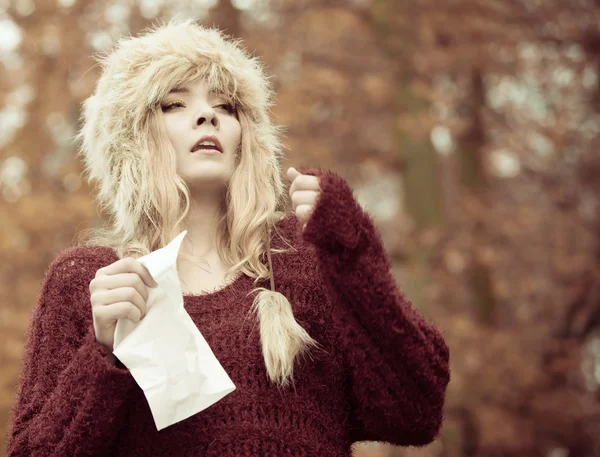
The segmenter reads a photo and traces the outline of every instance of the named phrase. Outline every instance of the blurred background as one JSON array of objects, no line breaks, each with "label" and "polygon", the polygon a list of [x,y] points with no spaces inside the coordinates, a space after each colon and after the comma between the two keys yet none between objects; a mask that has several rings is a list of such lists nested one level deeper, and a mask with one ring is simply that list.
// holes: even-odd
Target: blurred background
[{"label": "blurred background", "polygon": [[0,381],[0,455],[4,454],[10,409],[16,394],[26,329],[47,267],[58,252],[72,244],[77,231],[95,224],[100,216],[91,190],[80,177],[81,167],[71,138],[75,134],[82,101],[92,92],[100,71],[91,54],[108,49],[120,35],[135,35],[154,21],[191,15],[236,37],[265,62],[277,89],[276,123],[286,125],[287,160],[281,167],[316,165],[336,171],[348,180],[360,201],[376,220],[399,284],[420,311],[439,324],[451,349],[452,380],[448,391],[445,423],[440,438],[427,447],[402,449],[371,443],[356,446],[355,456],[475,456],[572,457],[600,455],[600,109],[600,2],[589,0],[137,0],[0,0]]}]

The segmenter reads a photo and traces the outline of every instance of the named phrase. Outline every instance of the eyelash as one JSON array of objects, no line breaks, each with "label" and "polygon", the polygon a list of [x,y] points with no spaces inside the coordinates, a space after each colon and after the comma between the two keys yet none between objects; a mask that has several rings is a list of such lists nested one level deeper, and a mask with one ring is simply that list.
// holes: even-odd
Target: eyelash
[{"label": "eyelash", "polygon": [[[224,107],[225,110],[230,114],[234,114],[236,110],[233,104],[227,103],[224,103],[217,105],[216,108]],[[177,105],[184,106],[183,102],[179,101],[174,101],[163,106],[160,108],[164,111],[169,110]]]}]

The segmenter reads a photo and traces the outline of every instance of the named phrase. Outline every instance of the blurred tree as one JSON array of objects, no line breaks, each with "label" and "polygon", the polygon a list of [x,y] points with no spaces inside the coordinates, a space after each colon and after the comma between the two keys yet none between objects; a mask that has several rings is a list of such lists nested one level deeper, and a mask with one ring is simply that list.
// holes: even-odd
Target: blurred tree
[{"label": "blurred tree", "polygon": [[394,0],[273,0],[170,2],[78,0],[53,3],[0,2],[3,25],[0,80],[0,215],[4,229],[0,238],[0,286],[4,300],[0,310],[2,381],[0,415],[7,420],[18,379],[25,330],[46,268],[57,252],[70,244],[76,231],[97,221],[98,215],[88,187],[79,178],[80,166],[69,138],[76,131],[81,103],[92,90],[99,71],[89,55],[107,48],[118,35],[138,32],[155,20],[186,13],[244,39],[246,46],[264,60],[277,88],[276,121],[287,126],[287,165],[317,164],[345,175],[376,219],[400,286],[421,310],[439,322],[451,347],[452,371],[445,424],[440,439],[423,449],[397,449],[372,443],[356,446],[356,456],[589,456],[597,453],[599,442],[600,348],[599,296],[600,242],[600,144],[600,54],[600,5],[595,1],[473,0],[399,2]]}]

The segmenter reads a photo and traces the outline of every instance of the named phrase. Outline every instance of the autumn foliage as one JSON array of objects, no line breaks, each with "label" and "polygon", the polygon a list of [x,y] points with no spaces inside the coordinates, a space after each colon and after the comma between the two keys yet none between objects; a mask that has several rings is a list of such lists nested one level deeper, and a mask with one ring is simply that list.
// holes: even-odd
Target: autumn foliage
[{"label": "autumn foliage", "polygon": [[0,413],[5,431],[17,386],[25,334],[45,269],[57,253],[71,243],[79,229],[95,224],[99,217],[90,189],[82,182],[71,136],[76,132],[81,103],[91,92],[99,71],[90,58],[120,34],[136,33],[157,18],[165,19],[177,13],[193,15],[238,37],[265,62],[279,93],[273,114],[278,123],[286,125],[287,166],[317,165],[335,170],[350,181],[359,200],[376,219],[398,282],[420,311],[440,325],[451,349],[452,379],[448,392],[445,424],[439,439],[423,449],[396,449],[376,444],[357,445],[356,456],[514,456],[585,457],[600,454],[600,91],[600,3],[591,1],[515,0],[400,1],[396,0],[253,0],[189,2],[171,1],[153,9],[148,2],[59,1],[34,5],[23,1],[0,7],[0,28],[18,26],[22,37],[17,45],[1,44],[0,71],[0,257],[0,358],[3,368]]}]

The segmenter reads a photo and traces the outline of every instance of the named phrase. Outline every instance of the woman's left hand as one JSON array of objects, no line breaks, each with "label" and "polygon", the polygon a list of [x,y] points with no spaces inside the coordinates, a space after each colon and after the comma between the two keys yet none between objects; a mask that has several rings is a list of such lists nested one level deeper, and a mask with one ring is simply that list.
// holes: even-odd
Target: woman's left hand
[{"label": "woman's left hand", "polygon": [[303,232],[311,216],[321,191],[319,178],[311,175],[303,175],[291,166],[287,171],[287,177],[291,184],[289,191],[290,196],[295,213],[299,220],[303,223],[302,230]]}]

